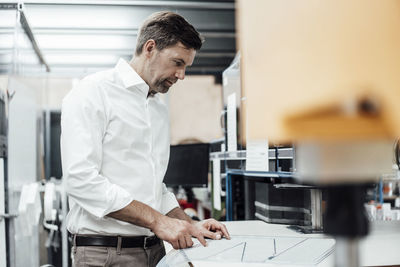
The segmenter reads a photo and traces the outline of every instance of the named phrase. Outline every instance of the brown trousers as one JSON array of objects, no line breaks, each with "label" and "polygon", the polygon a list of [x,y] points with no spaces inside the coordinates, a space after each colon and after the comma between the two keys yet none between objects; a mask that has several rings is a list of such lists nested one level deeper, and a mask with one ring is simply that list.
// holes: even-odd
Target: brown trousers
[{"label": "brown trousers", "polygon": [[73,258],[73,267],[145,267],[155,267],[160,260],[165,256],[165,249],[163,244],[161,241],[160,243],[145,249],[140,247],[136,248],[101,247],[97,246],[80,246],[72,248]]}]

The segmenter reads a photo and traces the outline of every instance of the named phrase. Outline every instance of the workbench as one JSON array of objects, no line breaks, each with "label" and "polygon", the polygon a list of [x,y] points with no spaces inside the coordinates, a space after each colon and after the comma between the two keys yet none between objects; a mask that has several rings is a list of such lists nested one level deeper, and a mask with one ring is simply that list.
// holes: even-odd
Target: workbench
[{"label": "workbench", "polygon": [[[360,261],[362,266],[400,266],[400,222],[395,221],[391,222],[376,222],[371,225],[371,231],[369,235],[360,241]],[[322,234],[305,234],[288,229],[287,225],[277,224],[269,224],[262,221],[230,221],[225,223],[230,234],[234,236],[260,236],[298,238],[330,238]],[[221,267],[228,266],[250,266],[258,267],[281,266],[308,266],[306,265],[300,265],[295,263],[291,264],[259,263],[255,262],[249,263],[227,262],[200,260],[202,261],[190,261],[196,267],[208,267],[217,266]],[[322,267],[329,267],[334,266],[334,255],[330,254],[315,266]],[[166,244],[167,253],[166,258],[175,256],[177,251],[173,250],[169,244]]]}]

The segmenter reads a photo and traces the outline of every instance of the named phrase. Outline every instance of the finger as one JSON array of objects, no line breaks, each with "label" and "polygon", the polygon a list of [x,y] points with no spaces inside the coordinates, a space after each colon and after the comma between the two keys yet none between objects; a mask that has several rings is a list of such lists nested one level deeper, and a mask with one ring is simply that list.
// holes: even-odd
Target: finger
[{"label": "finger", "polygon": [[224,236],[228,239],[230,239],[230,236],[226,227],[224,224],[217,222],[215,222],[217,223],[213,225],[213,229],[216,233],[220,233],[222,238],[223,235]]},{"label": "finger", "polygon": [[227,239],[231,239],[230,235],[225,225],[223,223],[222,225],[222,229],[221,229],[223,233],[223,234]]},{"label": "finger", "polygon": [[201,233],[200,233],[196,236],[195,236],[204,247],[208,246],[207,245],[207,242],[206,241]]},{"label": "finger", "polygon": [[230,236],[227,229],[225,225],[221,223],[221,225],[220,229],[225,237],[228,239],[230,239]]},{"label": "finger", "polygon": [[187,248],[186,241],[184,236],[183,236],[181,237],[180,237],[178,241],[179,243],[179,247],[180,249]]},{"label": "finger", "polygon": [[219,234],[220,238],[219,239],[223,237],[224,236],[221,230],[217,230],[215,233],[217,234],[217,239]]},{"label": "finger", "polygon": [[172,242],[170,242],[170,243],[176,251],[177,250],[179,249],[179,243],[176,241]]},{"label": "finger", "polygon": [[193,246],[193,242],[190,236],[188,235],[189,236],[185,236],[186,243],[187,247],[192,247]]},{"label": "finger", "polygon": [[205,228],[210,231],[211,230],[213,230],[214,224],[213,226],[214,222],[214,219],[206,219],[208,220],[204,221],[204,228]]},{"label": "finger", "polygon": [[220,229],[222,224],[214,219],[209,219],[209,221],[207,221],[208,229],[208,230],[212,231],[216,232],[215,231]]},{"label": "finger", "polygon": [[203,230],[205,231],[202,231],[204,236],[208,238],[215,239],[213,240],[217,240],[221,239],[221,235],[217,233],[212,232],[207,230]]}]

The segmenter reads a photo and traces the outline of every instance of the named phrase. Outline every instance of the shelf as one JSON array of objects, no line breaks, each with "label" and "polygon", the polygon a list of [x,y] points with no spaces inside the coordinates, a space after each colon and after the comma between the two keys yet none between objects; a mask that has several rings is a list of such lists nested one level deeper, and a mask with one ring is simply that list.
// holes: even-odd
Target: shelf
[{"label": "shelf", "polygon": [[[247,154],[246,150],[240,150],[236,151],[231,151],[215,152],[211,152],[210,155],[210,160],[216,159],[227,160],[246,160],[246,154]],[[269,149],[268,154],[269,159],[275,160],[276,158],[276,153],[278,154],[278,159],[293,159],[293,148],[278,148],[276,152],[276,150],[277,149]],[[265,153],[261,153],[258,155],[262,156],[266,156]]]},{"label": "shelf", "polygon": [[228,169],[226,173],[228,174],[248,176],[250,177],[254,177],[273,178],[294,178],[294,173],[292,172],[271,172],[253,171],[249,171],[233,169]]},{"label": "shelf", "polygon": [[383,199],[386,200],[394,200],[400,196],[383,196]]}]

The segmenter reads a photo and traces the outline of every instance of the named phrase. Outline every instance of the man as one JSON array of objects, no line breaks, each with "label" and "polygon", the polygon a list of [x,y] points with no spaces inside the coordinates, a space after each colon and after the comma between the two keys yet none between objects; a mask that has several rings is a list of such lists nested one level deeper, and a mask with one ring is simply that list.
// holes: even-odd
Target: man
[{"label": "man", "polygon": [[179,207],[174,195],[168,191],[162,181],[167,167],[169,152],[169,132],[167,108],[158,94],[168,92],[169,88],[179,79],[184,80],[186,67],[193,63],[196,51],[200,49],[202,43],[198,33],[183,17],[171,12],[159,12],[150,16],[144,23],[139,32],[135,55],[129,64],[121,59],[114,69],[100,72],[84,78],[63,100],[61,125],[62,129],[61,141],[63,174],[66,180],[66,189],[69,196],[70,210],[67,217],[67,227],[73,238],[74,266],[154,266],[166,254],[161,239],[167,241],[176,249],[191,247],[193,245],[192,236],[197,238],[201,244],[206,245],[205,238],[219,239],[223,236],[229,238],[226,226],[212,219],[199,222],[192,221]]}]

